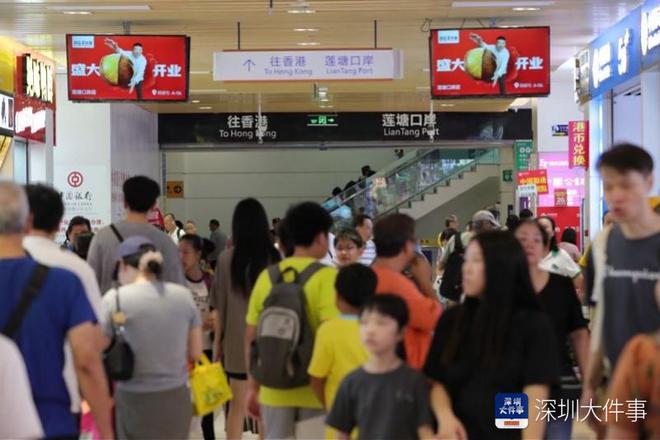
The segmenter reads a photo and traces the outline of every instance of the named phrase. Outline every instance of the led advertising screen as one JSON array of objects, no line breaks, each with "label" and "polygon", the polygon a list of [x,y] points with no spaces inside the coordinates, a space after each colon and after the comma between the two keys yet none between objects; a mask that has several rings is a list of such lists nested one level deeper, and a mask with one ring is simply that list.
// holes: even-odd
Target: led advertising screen
[{"label": "led advertising screen", "polygon": [[430,36],[431,83],[432,97],[437,98],[544,96],[550,94],[550,27],[526,27],[524,28],[483,28],[437,29],[431,31]]},{"label": "led advertising screen", "polygon": [[158,35],[66,35],[67,63],[68,93],[70,101],[139,101],[174,102],[187,101],[188,97],[190,44],[188,36]]}]

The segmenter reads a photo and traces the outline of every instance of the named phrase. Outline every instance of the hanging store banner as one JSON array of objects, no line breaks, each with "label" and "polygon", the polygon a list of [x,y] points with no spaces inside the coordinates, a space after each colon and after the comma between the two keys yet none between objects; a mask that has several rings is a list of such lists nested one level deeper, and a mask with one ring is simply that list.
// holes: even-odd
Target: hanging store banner
[{"label": "hanging store banner", "polygon": [[544,169],[547,173],[549,194],[539,196],[539,206],[555,206],[554,192],[558,189],[562,189],[566,190],[567,196],[567,206],[580,206],[586,194],[585,181],[585,169],[580,167],[572,168],[568,168],[569,160],[566,152],[545,152],[539,154],[539,169]]},{"label": "hanging store banner", "polygon": [[159,142],[162,148],[179,148],[177,144],[203,145],[210,147],[232,144],[257,144],[260,140],[264,143],[294,143],[368,141],[429,141],[431,131],[435,140],[453,140],[498,141],[532,137],[531,109],[520,109],[501,113],[455,112],[430,113],[418,112],[351,112],[327,114],[292,113],[265,113],[260,116],[253,113],[186,114],[159,114]]},{"label": "hanging store banner", "polygon": [[547,96],[550,92],[550,27],[525,27],[523,28],[482,28],[438,29],[430,31],[431,86],[433,98],[445,98],[520,96]]},{"label": "hanging store banner", "polygon": [[517,180],[517,184],[520,186],[528,185],[535,184],[539,195],[548,193],[548,183],[547,174],[546,170],[542,169],[537,170],[521,171],[516,174]]},{"label": "hanging store banner", "polygon": [[642,62],[642,68],[649,68],[660,61],[660,0],[648,0],[641,6],[640,31],[641,48]]},{"label": "hanging store banner", "polygon": [[366,80],[386,80],[399,79],[403,77],[402,55],[400,51],[389,49],[338,49],[334,50],[232,51],[214,52],[214,81],[232,81],[236,82],[269,81]]},{"label": "hanging store banner", "polygon": [[555,189],[554,192],[554,206],[559,207],[564,207],[568,206],[568,197],[567,190],[565,189]]},{"label": "hanging store banner", "polygon": [[587,169],[589,166],[589,120],[584,121],[569,121],[569,168],[580,167]]},{"label": "hanging store banner", "polygon": [[517,171],[521,171],[528,170],[530,166],[530,158],[533,152],[533,140],[517,140],[514,146],[515,152],[515,167]]}]

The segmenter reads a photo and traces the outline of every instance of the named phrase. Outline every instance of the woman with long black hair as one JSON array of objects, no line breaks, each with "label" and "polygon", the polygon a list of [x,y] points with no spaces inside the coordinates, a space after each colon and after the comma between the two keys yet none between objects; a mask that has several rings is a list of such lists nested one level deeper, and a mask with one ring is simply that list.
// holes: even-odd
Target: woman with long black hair
[{"label": "woman with long black hair", "polygon": [[[531,283],[526,257],[520,245],[511,233],[503,231],[489,231],[476,236],[467,247],[463,269],[463,288],[466,298],[464,303],[446,311],[438,322],[424,371],[433,382],[432,405],[440,427],[440,438],[476,439],[519,438],[539,439],[543,437],[544,423],[537,419],[536,400],[548,399],[550,386],[557,380],[558,373],[557,348],[550,319],[541,311]],[[529,426],[524,430],[498,430],[494,424],[493,413],[495,398],[498,393],[526,393],[529,398]]]},{"label": "woman with long black hair", "polygon": [[226,430],[228,439],[241,439],[246,414],[247,372],[245,362],[244,343],[247,308],[252,288],[258,276],[269,265],[280,261],[281,257],[272,242],[268,220],[264,208],[256,199],[248,198],[238,203],[234,212],[232,223],[232,231],[233,247],[223,252],[218,259],[217,270],[212,293],[212,304],[218,312],[215,340],[216,357],[223,356],[225,369],[230,380],[233,396],[227,419]]}]

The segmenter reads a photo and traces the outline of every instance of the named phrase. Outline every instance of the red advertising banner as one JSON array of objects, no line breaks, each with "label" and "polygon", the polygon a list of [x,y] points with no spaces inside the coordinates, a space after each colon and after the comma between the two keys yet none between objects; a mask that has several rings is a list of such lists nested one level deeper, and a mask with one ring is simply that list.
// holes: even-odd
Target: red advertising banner
[{"label": "red advertising banner", "polygon": [[556,234],[558,241],[565,229],[570,227],[578,231],[577,238],[577,244],[578,248],[581,248],[581,237],[579,232],[581,227],[580,207],[537,207],[537,216],[541,216],[545,215],[554,219],[557,227]]},{"label": "red advertising banner", "polygon": [[582,167],[586,169],[589,167],[589,121],[569,121],[568,127],[569,141],[569,168]]},{"label": "red advertising banner", "polygon": [[42,143],[46,143],[47,110],[51,110],[53,114],[53,124],[55,124],[56,97],[55,92],[55,66],[53,61],[36,54],[27,53],[17,56],[16,63],[14,109],[15,113],[14,122],[14,128],[15,136]]},{"label": "red advertising banner", "polygon": [[537,191],[539,195],[548,193],[548,187],[547,172],[544,168],[539,170],[521,171],[516,173],[517,179],[517,185],[525,185],[532,184],[536,185]]},{"label": "red advertising banner", "polygon": [[185,36],[127,35],[66,35],[67,53],[67,71],[69,99],[73,101],[165,101],[169,102],[188,101],[189,68],[189,38]]},{"label": "red advertising banner", "polygon": [[555,189],[554,192],[554,205],[557,207],[564,207],[568,206],[568,194],[567,189]]},{"label": "red advertising banner", "polygon": [[430,34],[431,83],[432,97],[439,98],[493,96],[544,96],[550,94],[550,27],[527,27],[525,28],[480,28],[440,29],[432,30]]}]

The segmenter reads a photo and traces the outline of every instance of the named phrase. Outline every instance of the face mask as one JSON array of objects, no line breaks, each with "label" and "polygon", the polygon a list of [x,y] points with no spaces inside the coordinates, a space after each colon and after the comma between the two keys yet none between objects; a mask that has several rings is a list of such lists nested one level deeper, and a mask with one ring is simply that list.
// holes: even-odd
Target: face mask
[{"label": "face mask", "polygon": [[137,277],[138,273],[137,269],[133,267],[125,265],[118,273],[118,281],[121,286],[127,285],[133,283]]}]

